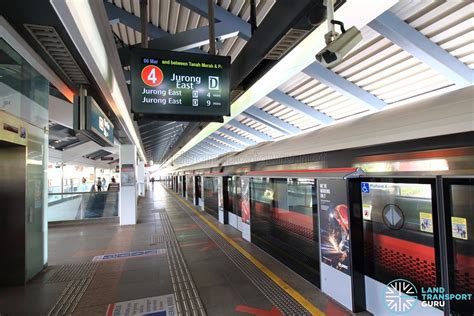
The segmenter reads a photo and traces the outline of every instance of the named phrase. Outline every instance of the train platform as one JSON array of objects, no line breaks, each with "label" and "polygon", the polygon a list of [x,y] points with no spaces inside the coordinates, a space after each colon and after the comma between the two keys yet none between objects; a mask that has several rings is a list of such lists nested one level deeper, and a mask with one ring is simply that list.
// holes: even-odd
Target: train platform
[{"label": "train platform", "polygon": [[120,226],[114,223],[68,226],[51,228],[49,236],[49,267],[24,286],[0,288],[0,315],[219,315],[352,315],[345,308],[329,299],[314,286],[258,248],[242,239],[239,232],[230,226],[219,224],[212,216],[194,209],[190,204],[158,183],[149,187],[145,197],[139,200],[139,220],[136,226]]}]

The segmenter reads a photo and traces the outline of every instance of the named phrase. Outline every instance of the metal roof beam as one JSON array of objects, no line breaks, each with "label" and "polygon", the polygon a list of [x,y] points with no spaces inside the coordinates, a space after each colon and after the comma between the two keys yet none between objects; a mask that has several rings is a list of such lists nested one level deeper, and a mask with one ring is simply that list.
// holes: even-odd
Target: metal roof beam
[{"label": "metal roof beam", "polygon": [[379,110],[386,106],[385,102],[348,80],[323,66],[319,62],[314,62],[303,70],[304,73],[317,80],[327,86],[365,106],[367,108],[371,110]]},{"label": "metal roof beam", "polygon": [[158,145],[166,143],[167,144],[172,145],[174,140],[176,137],[176,135],[171,135],[171,136],[164,139],[163,138],[155,140],[155,142],[151,141],[147,142],[148,143],[143,143],[145,147],[150,148],[148,147]]},{"label": "metal roof beam", "polygon": [[160,132],[169,130],[181,126],[179,125],[183,125],[183,123],[176,122],[172,122],[164,125],[154,126],[147,128],[149,129],[144,129],[140,130],[140,134],[143,135],[147,135],[145,134]]},{"label": "metal roof beam", "polygon": [[[208,28],[206,25],[205,27],[201,27],[174,34],[170,34],[159,38],[153,39],[148,42],[148,48],[154,49],[180,51],[186,51],[194,53],[205,53],[197,47],[199,47],[208,44],[209,40]],[[232,25],[221,22],[216,24],[216,38],[223,40],[237,36],[238,33]],[[123,66],[130,65],[130,47],[118,48],[119,55]],[[136,47],[140,47],[140,43],[133,46]]]},{"label": "metal roof beam", "polygon": [[220,149],[207,144],[202,144],[201,147],[197,146],[196,150],[202,155],[213,155],[217,156],[223,153],[224,151]]},{"label": "metal roof beam", "polygon": [[256,142],[245,137],[237,133],[232,131],[225,128],[222,128],[218,131],[220,132],[227,135],[239,140],[243,142],[247,145],[252,145],[256,144]]},{"label": "metal roof beam", "polygon": [[253,128],[234,119],[234,120],[228,123],[231,126],[235,127],[261,139],[265,141],[270,141],[274,139],[272,137]]},{"label": "metal roof beam", "polygon": [[219,140],[220,141],[224,142],[227,145],[236,149],[243,149],[245,146],[230,139],[228,139],[222,136],[215,133],[209,136]]},{"label": "metal roof beam", "polygon": [[[195,53],[204,53],[198,47],[209,44],[209,35],[207,26],[172,34],[167,34],[155,38],[149,41],[148,47],[158,49],[167,50],[184,51],[189,50]],[[237,36],[247,40],[251,37],[251,25],[218,5],[214,5],[214,11],[215,16],[220,22],[216,23],[216,38],[223,40]],[[199,0],[178,0],[177,2],[193,11],[207,17],[207,3]],[[128,47],[119,49],[119,53],[122,65],[129,65],[129,59],[130,51]],[[133,20],[133,28],[137,31],[141,31],[140,23],[136,24],[135,18],[141,20],[132,14],[130,18]],[[138,44],[133,46],[139,46]],[[118,9],[125,12],[124,10]]]},{"label": "metal roof beam", "polygon": [[193,147],[194,151],[190,151],[196,153],[196,155],[200,158],[202,158],[201,161],[211,159],[220,156],[224,151],[218,149],[208,144],[204,145],[205,144],[200,144],[200,145]]},{"label": "metal roof beam", "polygon": [[462,62],[401,19],[391,12],[386,11],[368,24],[368,26],[395,44],[409,53],[414,57],[418,59],[453,82],[460,87],[470,86],[474,81],[474,71]]},{"label": "metal roof beam", "polygon": [[[123,24],[128,26],[137,31],[141,31],[141,22],[140,18],[128,12],[105,0],[104,0],[104,4],[110,23],[113,24],[120,22]],[[148,28],[149,36],[154,39],[169,35],[169,33],[154,25],[148,22]]]},{"label": "metal roof beam", "polygon": [[167,145],[166,141],[160,141],[162,142],[153,143],[147,144],[149,145],[144,145],[147,151],[148,150],[155,150],[162,147],[168,147],[165,145]]},{"label": "metal roof beam", "polygon": [[[222,152],[226,152],[234,150],[233,148],[227,147],[226,148],[226,145],[220,143],[212,139],[208,138],[207,138],[204,140],[205,144],[208,143],[214,146],[212,148],[216,147],[222,151]],[[231,146],[229,145],[228,145],[227,146]]]},{"label": "metal roof beam", "polygon": [[179,127],[175,127],[168,129],[159,131],[155,133],[151,133],[145,136],[142,135],[142,140],[146,139],[155,138],[160,138],[164,136],[170,136],[175,134],[180,131]]},{"label": "metal roof beam", "polygon": [[[216,4],[214,6],[214,16],[216,20],[221,21],[216,27],[216,32],[222,26],[224,26],[220,24],[223,23],[227,26],[229,26],[237,32],[236,36],[243,38],[245,40],[249,40],[251,37],[251,25],[237,16],[226,10],[222,7]],[[176,0],[176,2],[206,18],[208,17],[208,6],[207,1],[197,0]]]},{"label": "metal roof beam", "polygon": [[268,126],[287,135],[295,134],[300,132],[300,129],[262,110],[254,106],[252,106],[242,113],[244,115],[250,117],[250,118]]},{"label": "metal roof beam", "polygon": [[171,128],[171,129],[161,131],[157,133],[152,134],[145,137],[142,136],[142,141],[144,141],[148,139],[158,138],[162,138],[167,136],[171,136],[180,132],[180,130],[175,128]]},{"label": "metal roof beam", "polygon": [[[180,51],[185,51],[200,47],[209,43],[208,27],[206,26],[174,34],[159,38],[149,41],[149,48]],[[216,38],[223,40],[237,36],[238,32],[232,25],[222,22],[216,23]],[[204,52],[198,50],[202,53]]]},{"label": "metal roof beam", "polygon": [[269,93],[267,96],[275,101],[288,107],[320,123],[325,124],[330,124],[334,120],[329,116],[319,111],[283,92],[277,89]]}]

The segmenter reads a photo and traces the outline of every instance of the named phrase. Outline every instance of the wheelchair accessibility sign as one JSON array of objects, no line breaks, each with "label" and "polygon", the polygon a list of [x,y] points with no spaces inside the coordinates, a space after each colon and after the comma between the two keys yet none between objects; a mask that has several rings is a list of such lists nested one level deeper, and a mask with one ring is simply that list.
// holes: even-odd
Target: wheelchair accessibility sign
[{"label": "wheelchair accessibility sign", "polygon": [[369,193],[370,191],[369,183],[365,182],[362,182],[361,185],[361,189],[362,193]]}]

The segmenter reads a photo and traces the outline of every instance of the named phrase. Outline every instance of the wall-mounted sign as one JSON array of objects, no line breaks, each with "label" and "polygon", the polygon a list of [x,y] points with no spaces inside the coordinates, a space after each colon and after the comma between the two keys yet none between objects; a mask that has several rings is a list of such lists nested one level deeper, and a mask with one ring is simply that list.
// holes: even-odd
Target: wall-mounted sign
[{"label": "wall-mounted sign", "polygon": [[122,187],[131,186],[135,186],[136,182],[135,169],[133,164],[122,164],[121,169],[121,185]]},{"label": "wall-mounted sign", "polygon": [[80,100],[80,96],[76,96],[74,100],[74,128],[95,142],[102,146],[113,146],[114,142],[114,126],[108,118],[103,112],[93,98],[89,96],[85,96],[84,100]]},{"label": "wall-mounted sign", "polygon": [[151,116],[158,115],[162,118],[166,117],[178,120],[211,120],[230,114],[230,58],[223,56],[213,56],[202,54],[197,54],[136,48],[131,52],[131,82],[132,112],[146,118]]}]

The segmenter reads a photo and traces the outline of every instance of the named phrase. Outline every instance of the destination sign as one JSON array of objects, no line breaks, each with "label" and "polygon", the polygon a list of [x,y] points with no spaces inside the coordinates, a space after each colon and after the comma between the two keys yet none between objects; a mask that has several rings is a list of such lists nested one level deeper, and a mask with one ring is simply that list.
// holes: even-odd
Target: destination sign
[{"label": "destination sign", "polygon": [[133,48],[131,55],[131,83],[132,113],[169,116],[178,120],[181,116],[185,121],[191,116],[210,116],[214,117],[230,115],[230,78],[230,57],[157,50],[138,48]]}]

